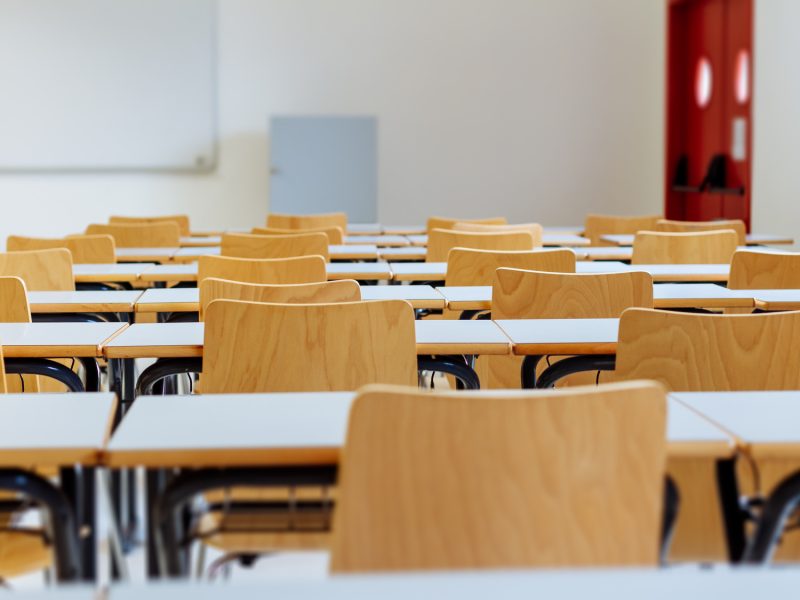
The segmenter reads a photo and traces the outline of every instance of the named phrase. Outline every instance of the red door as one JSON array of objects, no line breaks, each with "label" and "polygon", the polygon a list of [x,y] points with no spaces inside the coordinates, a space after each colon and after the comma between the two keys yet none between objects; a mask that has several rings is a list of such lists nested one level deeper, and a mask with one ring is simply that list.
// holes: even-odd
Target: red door
[{"label": "red door", "polygon": [[750,204],[752,51],[752,0],[670,0],[668,27],[666,190],[665,214],[669,218],[683,220],[743,219],[749,226]]}]

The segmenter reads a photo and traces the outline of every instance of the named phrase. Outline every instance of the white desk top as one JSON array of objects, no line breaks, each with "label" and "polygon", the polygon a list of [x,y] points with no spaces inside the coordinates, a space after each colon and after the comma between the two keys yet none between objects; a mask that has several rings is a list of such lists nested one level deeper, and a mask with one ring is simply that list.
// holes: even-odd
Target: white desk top
[{"label": "white desk top", "polygon": [[382,225],[378,223],[347,223],[346,235],[380,235],[384,233],[384,229]]},{"label": "white desk top", "polygon": [[522,319],[520,320],[501,320],[495,321],[512,341],[514,354],[529,355],[613,354],[616,350],[619,319]]},{"label": "white desk top", "polygon": [[221,247],[218,245],[214,245],[210,246],[193,246],[181,248],[175,252],[173,256],[175,260],[191,260],[201,256],[210,256],[208,255],[216,256],[221,254]]},{"label": "white desk top", "polygon": [[137,281],[142,273],[156,266],[152,263],[132,263],[128,264],[73,264],[73,274],[76,282]]},{"label": "white desk top", "polygon": [[[746,241],[748,245],[774,244],[779,245],[789,245],[795,243],[791,237],[771,234],[760,234],[754,233],[746,235]],[[608,234],[601,236],[601,240],[622,246],[632,246],[635,236],[632,234]]]},{"label": "white desk top", "polygon": [[427,250],[425,247],[415,246],[408,246],[404,247],[399,247],[383,248],[379,249],[379,254],[382,259],[387,260],[424,260],[427,255]]},{"label": "white desk top", "polygon": [[[370,262],[368,263],[330,263],[326,265],[329,279],[334,280],[341,279],[388,280],[392,277],[388,262]],[[142,272],[141,279],[145,281],[196,281],[198,268],[197,263],[154,265]]]},{"label": "white desk top", "polygon": [[137,262],[156,261],[167,261],[180,251],[178,247],[117,247],[115,250],[117,261],[133,261]]},{"label": "white desk top", "polygon": [[752,294],[755,299],[757,307],[763,310],[796,310],[800,309],[800,289],[773,289],[763,290],[738,290],[739,293],[745,293]]},{"label": "white desk top", "polygon": [[199,290],[197,287],[187,288],[175,287],[173,288],[152,288],[145,291],[135,303],[135,312],[195,312],[199,310]]},{"label": "white desk top", "polygon": [[420,235],[425,234],[427,230],[426,225],[384,225],[382,233],[392,235],[401,235],[405,236],[412,235]]},{"label": "white desk top", "polygon": [[349,244],[333,245],[329,245],[329,256],[331,260],[338,259],[351,259],[376,260],[380,254],[377,246],[373,244]]},{"label": "white desk top", "polygon": [[[400,262],[390,262],[390,266],[395,280],[402,281],[412,281],[423,280],[440,281],[446,279],[447,262],[408,263]],[[631,270],[630,266],[620,262],[609,261],[607,262],[580,262],[576,264],[576,273],[601,273],[626,272]]]},{"label": "white desk top", "polygon": [[730,269],[730,265],[726,264],[637,264],[629,266],[633,270],[649,272],[653,277],[654,281],[674,281],[678,282],[701,281],[726,282],[729,276]]},{"label": "white desk top", "polygon": [[686,566],[661,570],[625,569],[584,569],[499,571],[335,576],[320,580],[282,581],[251,586],[225,585],[223,592],[219,586],[191,583],[170,583],[112,588],[109,600],[138,600],[145,597],[154,600],[171,600],[175,598],[216,599],[223,593],[228,600],[259,600],[263,598],[278,598],[288,600],[408,600],[412,599],[427,600],[441,599],[478,600],[501,598],[505,600],[613,598],[617,600],[652,600],[701,599],[750,600],[795,589],[800,585],[800,572],[797,568],[733,570],[722,566],[711,569],[703,569]]},{"label": "white desk top", "polygon": [[800,391],[766,391],[762,392],[729,392],[677,393],[672,395],[729,432],[750,448],[751,454],[756,457],[792,458],[800,458],[800,429],[796,426],[800,420]]},{"label": "white desk top", "polygon": [[196,262],[192,263],[178,264],[151,265],[151,267],[143,270],[140,277],[142,281],[158,282],[167,281],[197,281],[198,266]]},{"label": "white desk top", "polygon": [[221,245],[221,236],[201,236],[193,235],[193,236],[180,237],[180,247],[201,246],[206,246]]},{"label": "white desk top", "polygon": [[428,237],[426,233],[421,233],[419,234],[415,234],[407,235],[406,237],[412,246],[426,247],[427,243]]},{"label": "white desk top", "polygon": [[[146,358],[202,356],[204,337],[204,323],[143,323],[132,325],[104,346],[104,352],[107,358]],[[510,350],[509,340],[492,321],[428,320],[415,322],[417,341],[417,353],[422,354],[508,354]],[[2,331],[0,327],[0,340],[2,340]]]},{"label": "white desk top", "polygon": [[[265,464],[336,464],[346,437],[349,411],[356,394],[352,392],[316,392],[308,393],[235,394],[139,397],[109,442],[107,458],[113,466],[223,466]],[[709,451],[718,456],[734,450],[732,437],[679,402],[669,400],[667,435],[671,454],[705,455]],[[526,395],[537,392],[519,390],[511,393]],[[491,394],[491,391],[479,391],[479,395]]]},{"label": "white desk top", "polygon": [[142,294],[142,290],[124,291],[32,291],[27,293],[28,302],[32,313],[99,312],[132,312],[135,302]]},{"label": "white desk top", "polygon": [[109,437],[116,403],[116,396],[110,393],[4,394],[0,406],[0,467],[26,467],[32,465],[42,466],[46,465],[97,464],[99,456]]},{"label": "white desk top", "polygon": [[55,323],[0,323],[0,342],[5,357],[67,358],[72,357],[102,357],[102,346],[113,336],[126,328],[127,324],[110,322],[106,323],[94,322],[57,322]]},{"label": "white desk top", "polygon": [[[448,308],[455,310],[490,310],[492,301],[492,286],[443,286],[435,289],[446,299]],[[402,287],[415,287],[413,286],[399,286]]]},{"label": "white desk top", "polygon": [[409,241],[405,236],[399,235],[347,235],[344,240],[345,244],[368,244],[375,245],[379,247],[396,246],[409,246]]},{"label": "white desk top", "polygon": [[588,246],[592,243],[589,239],[576,234],[572,234],[564,232],[547,231],[543,231],[542,240],[544,246],[572,246],[577,247],[584,246]]}]

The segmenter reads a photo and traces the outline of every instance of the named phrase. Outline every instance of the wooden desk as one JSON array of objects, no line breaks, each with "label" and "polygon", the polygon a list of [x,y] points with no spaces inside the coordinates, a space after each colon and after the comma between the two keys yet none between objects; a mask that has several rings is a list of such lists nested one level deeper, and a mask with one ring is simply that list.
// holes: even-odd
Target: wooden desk
[{"label": "wooden desk", "polygon": [[[395,281],[444,281],[446,278],[447,262],[408,263],[397,262],[389,263]],[[623,272],[632,270],[630,266],[620,262],[581,262],[576,265],[576,273],[594,273]]]},{"label": "wooden desk", "polygon": [[771,289],[767,290],[741,290],[738,292],[754,294],[756,308],[767,311],[786,310],[800,310],[800,290],[794,289]]},{"label": "wooden desk", "polygon": [[[654,308],[698,308],[709,309],[732,308],[754,308],[755,304],[753,292],[742,290],[730,290],[714,284],[678,283],[680,284],[654,284]],[[448,310],[491,310],[492,296],[492,286],[443,286],[435,289],[446,299]],[[797,300],[800,307],[800,291],[798,291]]]},{"label": "wooden desk", "polygon": [[213,245],[211,246],[199,246],[183,247],[175,252],[172,258],[174,261],[182,263],[195,261],[202,256],[219,256],[221,253],[221,249],[219,245]]},{"label": "wooden desk", "polygon": [[130,247],[128,248],[116,248],[115,253],[118,262],[151,262],[162,263],[170,261],[175,254],[179,252],[179,248],[175,247]]},{"label": "wooden desk", "polygon": [[103,346],[129,326],[127,324],[111,322],[58,322],[54,323],[0,323],[0,341],[5,358],[55,358],[88,357],[95,358],[103,356]]},{"label": "wooden desk", "polygon": [[4,394],[0,403],[0,467],[4,468],[29,466],[46,467],[70,466],[76,464],[91,466],[99,464],[100,456],[110,436],[113,418],[116,407],[116,396],[111,393],[95,393],[33,394]]},{"label": "wooden desk", "polygon": [[[572,246],[576,247],[585,246],[590,246],[591,242],[588,238],[585,238],[577,233],[566,230],[552,229],[546,228],[543,232],[542,241],[544,247],[563,246]],[[421,234],[417,235],[407,235],[408,242],[412,245],[417,246],[427,246],[428,238],[427,234]]]},{"label": "wooden desk", "polygon": [[194,236],[182,237],[180,239],[180,247],[203,247],[219,245],[221,244],[221,236],[200,236],[192,235]]},{"label": "wooden desk", "polygon": [[76,283],[136,282],[144,272],[156,266],[154,263],[132,263],[130,264],[77,264],[73,265],[73,273]]},{"label": "wooden desk", "polygon": [[[167,312],[197,312],[199,308],[199,288],[169,288],[167,289],[150,289],[144,292],[135,304],[135,311],[144,313]],[[423,285],[411,286],[396,286],[383,285],[379,286],[362,286],[361,291],[362,300],[378,300],[395,299],[406,300],[416,309],[443,309],[445,305],[444,298],[430,286]]]},{"label": "wooden desk", "polygon": [[380,235],[384,233],[384,227],[378,223],[348,223],[345,234],[349,236],[359,236],[363,235],[374,236]]},{"label": "wooden desk", "polygon": [[428,237],[426,233],[420,233],[416,234],[406,235],[407,240],[409,241],[410,245],[414,246],[423,247],[427,247],[427,243]]},{"label": "wooden desk", "polygon": [[[202,356],[204,337],[204,323],[144,323],[132,325],[113,339],[102,345],[106,358],[173,358]],[[415,322],[417,341],[417,353],[421,355],[498,354],[508,354],[510,350],[510,341],[492,321],[423,320]],[[2,340],[2,329],[0,325],[0,340]]]},{"label": "wooden desk", "polygon": [[648,272],[653,276],[653,280],[657,282],[717,282],[722,283],[727,282],[731,266],[727,264],[658,264],[654,265],[638,264],[630,265],[630,269]]},{"label": "wooden desk", "polygon": [[[387,262],[371,262],[367,263],[327,263],[328,280],[351,279],[374,281],[391,279],[391,271]],[[146,282],[173,283],[197,281],[197,263],[180,264],[153,265],[141,273],[140,280]]]},{"label": "wooden desk", "polygon": [[31,312],[36,314],[41,313],[103,313],[107,312],[122,313],[129,313],[134,311],[134,306],[138,298],[142,295],[142,291],[77,291],[73,292],[51,291],[36,291],[28,292],[27,296]]},{"label": "wooden desk", "polygon": [[425,225],[396,225],[388,226],[389,225],[383,227],[382,233],[392,235],[400,235],[404,236],[415,235],[422,235],[426,233],[427,229]]},{"label": "wooden desk", "polygon": [[356,244],[360,245],[365,244],[375,245],[379,247],[391,247],[408,246],[410,242],[405,236],[397,235],[346,235],[344,241],[345,244]]},{"label": "wooden desk", "polygon": [[516,355],[603,355],[616,353],[619,319],[534,319],[500,320],[495,321],[512,342],[513,347],[512,352]]},{"label": "wooden desk", "polygon": [[[329,256],[331,260],[378,260],[378,248],[374,244],[364,244],[353,244],[329,245]],[[221,254],[220,246],[193,247],[185,247],[178,250],[174,253],[173,260],[177,262],[185,262],[196,261],[199,257],[211,255],[216,256]]]},{"label": "wooden desk", "polygon": [[[746,234],[746,243],[748,246],[761,245],[789,245],[794,244],[794,240],[790,237],[770,234]],[[621,246],[632,246],[635,236],[632,234],[610,234],[601,236],[601,240],[613,244]]]},{"label": "wooden desk", "polygon": [[381,259],[389,261],[410,261],[425,260],[427,256],[427,250],[425,247],[415,246],[408,246],[406,247],[380,248],[378,252]]}]

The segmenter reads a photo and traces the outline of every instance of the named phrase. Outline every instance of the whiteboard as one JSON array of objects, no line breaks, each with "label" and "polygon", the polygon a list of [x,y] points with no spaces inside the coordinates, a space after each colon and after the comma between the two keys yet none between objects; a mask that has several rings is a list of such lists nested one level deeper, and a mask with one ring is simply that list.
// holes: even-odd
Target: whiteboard
[{"label": "whiteboard", "polygon": [[0,0],[0,170],[208,170],[216,163],[216,0]]}]

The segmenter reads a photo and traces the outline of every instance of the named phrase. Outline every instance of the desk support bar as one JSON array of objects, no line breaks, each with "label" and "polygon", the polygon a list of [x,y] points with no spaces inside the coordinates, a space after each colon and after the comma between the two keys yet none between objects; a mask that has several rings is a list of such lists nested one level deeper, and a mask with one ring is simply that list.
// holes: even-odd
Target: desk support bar
[{"label": "desk support bar", "polygon": [[78,375],[65,365],[51,360],[39,358],[4,358],[6,374],[34,375],[38,375],[54,379],[65,385],[71,392],[82,392],[86,391],[83,383]]},{"label": "desk support bar", "polygon": [[575,373],[587,371],[615,370],[615,355],[581,355],[579,356],[571,356],[553,363],[543,371],[536,381],[536,388],[552,388],[559,379]]}]

